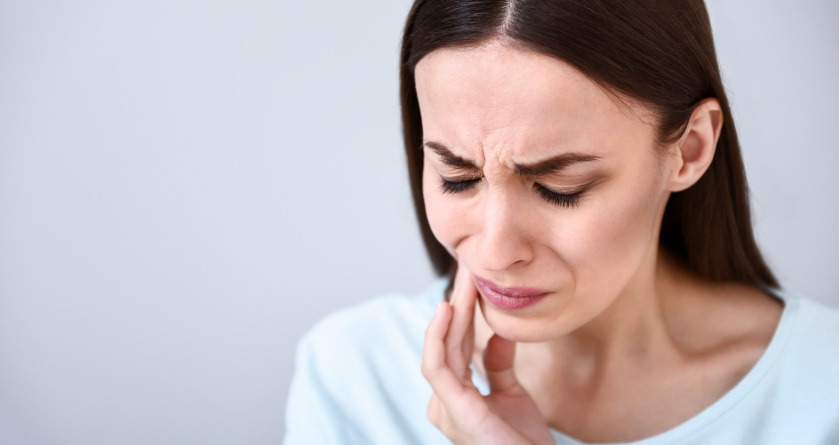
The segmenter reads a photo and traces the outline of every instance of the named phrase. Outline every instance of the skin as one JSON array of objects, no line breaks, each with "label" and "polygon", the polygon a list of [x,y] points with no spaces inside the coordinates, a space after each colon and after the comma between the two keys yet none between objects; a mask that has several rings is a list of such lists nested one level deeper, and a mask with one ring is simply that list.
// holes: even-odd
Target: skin
[{"label": "skin", "polygon": [[[418,62],[415,75],[425,141],[437,142],[480,167],[479,175],[468,175],[444,163],[435,151],[425,147],[423,190],[429,224],[436,238],[460,264],[451,303],[442,303],[427,330],[423,354],[423,373],[435,391],[428,408],[429,419],[456,443],[552,443],[549,426],[585,442],[625,442],[655,435],[687,421],[725,394],[755,365],[771,339],[783,308],[778,300],[754,288],[737,284],[708,282],[673,261],[657,244],[662,217],[669,195],[692,186],[709,167],[724,120],[718,100],[709,98],[696,107],[682,137],[662,150],[655,145],[655,117],[644,105],[627,99],[620,102],[566,62],[495,39],[479,46],[438,49]],[[535,305],[519,310],[502,310],[484,298],[476,288],[473,273],[504,287],[535,287],[550,293]],[[597,161],[574,164],[560,173],[538,178],[515,176],[514,164],[530,164],[569,151],[600,157]],[[563,194],[586,188],[577,206],[564,207],[547,202],[536,191],[537,184]],[[441,192],[441,179],[457,181],[481,178],[473,189],[454,194]],[[483,398],[472,385],[470,363],[490,382],[491,394]]]}]

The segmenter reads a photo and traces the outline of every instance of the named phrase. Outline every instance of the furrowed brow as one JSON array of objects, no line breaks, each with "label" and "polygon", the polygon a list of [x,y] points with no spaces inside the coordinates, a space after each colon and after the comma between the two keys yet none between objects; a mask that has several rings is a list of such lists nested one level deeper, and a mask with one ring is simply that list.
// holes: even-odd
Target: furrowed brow
[{"label": "furrowed brow", "polygon": [[444,144],[431,141],[425,141],[424,146],[435,152],[441,159],[444,164],[451,166],[466,173],[478,174],[482,171],[474,163],[452,153]]},{"label": "furrowed brow", "polygon": [[562,154],[537,163],[525,165],[515,164],[515,173],[520,176],[537,177],[541,177],[560,172],[570,166],[577,163],[597,161],[602,158],[598,156],[571,152]]},{"label": "furrowed brow", "polygon": [[[596,161],[602,158],[598,156],[571,152],[566,153],[532,164],[515,164],[515,173],[520,176],[537,177],[541,177],[560,172],[571,165],[579,163]],[[435,152],[441,159],[444,164],[454,167],[467,173],[480,174],[481,170],[472,162],[452,153],[444,144],[432,141],[425,141],[424,146]]]}]

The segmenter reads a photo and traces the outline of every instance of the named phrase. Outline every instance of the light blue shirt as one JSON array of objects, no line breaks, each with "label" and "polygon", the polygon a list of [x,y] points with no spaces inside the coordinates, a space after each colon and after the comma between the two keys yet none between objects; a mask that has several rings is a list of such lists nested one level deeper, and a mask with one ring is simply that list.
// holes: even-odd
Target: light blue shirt
[{"label": "light blue shirt", "polygon": [[[286,410],[286,445],[349,444],[446,444],[451,442],[427,420],[426,410],[432,391],[420,371],[424,332],[433,315],[436,302],[443,300],[446,278],[440,278],[417,296],[385,295],[329,315],[316,324],[298,343],[295,368]],[[636,445],[689,444],[764,444],[768,445],[839,444],[839,311],[786,291],[769,290],[785,302],[781,319],[769,346],[752,370],[724,396],[695,416],[669,431],[632,443]],[[583,443],[552,429],[557,444],[579,445]],[[473,372],[473,382],[484,395],[488,393],[487,384],[478,372]]]}]

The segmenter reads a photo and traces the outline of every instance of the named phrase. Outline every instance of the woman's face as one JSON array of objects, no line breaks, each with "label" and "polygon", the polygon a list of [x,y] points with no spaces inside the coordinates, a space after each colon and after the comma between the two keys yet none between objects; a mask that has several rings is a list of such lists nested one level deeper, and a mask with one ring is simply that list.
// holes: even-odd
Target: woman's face
[{"label": "woman's face", "polygon": [[[669,194],[662,178],[671,167],[669,157],[657,158],[651,117],[640,108],[620,106],[597,85],[568,64],[545,55],[493,42],[480,47],[439,49],[424,57],[416,66],[415,75],[424,136],[423,196],[430,226],[437,239],[468,271],[501,287],[532,287],[550,293],[530,307],[505,310],[482,297],[480,303],[485,319],[495,332],[514,341],[543,341],[563,335],[589,322],[609,307],[622,292],[650,285],[642,272],[658,250],[658,227]],[[540,171],[526,168],[563,155],[567,157]],[[467,162],[457,167],[453,156]]]}]

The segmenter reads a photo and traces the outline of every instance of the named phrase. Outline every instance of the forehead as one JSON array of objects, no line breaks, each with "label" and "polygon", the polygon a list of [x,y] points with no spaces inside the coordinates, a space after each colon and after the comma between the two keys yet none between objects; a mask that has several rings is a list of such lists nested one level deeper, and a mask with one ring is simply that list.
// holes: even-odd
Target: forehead
[{"label": "forehead", "polygon": [[475,47],[441,48],[430,53],[417,64],[415,72],[417,92],[422,118],[424,135],[427,139],[442,138],[465,154],[480,158],[479,147],[497,147],[519,159],[540,158],[565,148],[604,156],[628,138],[646,136],[650,129],[635,113],[629,113],[627,106],[621,106],[592,80],[564,61],[529,50],[501,43],[491,43]]}]

